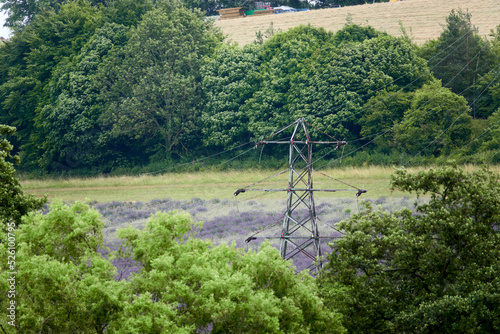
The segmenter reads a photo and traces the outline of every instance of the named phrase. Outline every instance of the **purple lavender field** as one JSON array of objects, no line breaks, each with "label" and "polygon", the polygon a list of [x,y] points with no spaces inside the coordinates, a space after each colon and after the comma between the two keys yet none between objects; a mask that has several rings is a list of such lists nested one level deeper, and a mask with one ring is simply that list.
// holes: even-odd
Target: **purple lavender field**
[{"label": "purple lavender field", "polygon": [[[194,198],[188,201],[179,201],[166,198],[153,200],[149,202],[111,202],[105,203],[91,202],[90,204],[102,214],[105,225],[104,232],[105,241],[111,252],[118,249],[121,243],[116,234],[116,230],[129,226],[140,229],[149,217],[159,211],[167,212],[174,210],[190,212],[195,222],[202,221],[204,226],[195,233],[198,238],[209,239],[215,244],[225,243],[230,244],[235,243],[237,248],[252,249],[257,250],[260,244],[267,239],[278,249],[283,213],[286,207],[285,200],[250,200],[242,202],[215,199],[205,200],[198,198]],[[335,229],[335,223],[348,218],[353,213],[357,212],[363,201],[354,199],[330,199],[316,199],[316,209],[323,253],[327,253],[331,251],[330,243],[343,235]],[[390,198],[383,196],[375,200],[364,199],[371,202],[381,210],[391,212],[404,208],[414,209],[415,200],[406,196],[402,198]],[[132,260],[115,263],[119,271],[118,279],[125,278],[139,267]],[[305,255],[300,254],[292,258],[297,271],[305,270],[312,263]],[[306,216],[307,211],[296,211],[298,216]],[[257,238],[247,243],[246,239],[252,236]]]}]

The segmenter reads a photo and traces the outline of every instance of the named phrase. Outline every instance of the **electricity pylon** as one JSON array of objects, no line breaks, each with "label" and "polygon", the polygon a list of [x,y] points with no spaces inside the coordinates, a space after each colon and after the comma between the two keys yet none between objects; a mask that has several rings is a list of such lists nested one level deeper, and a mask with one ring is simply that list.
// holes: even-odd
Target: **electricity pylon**
[{"label": "electricity pylon", "polygon": [[[314,192],[319,191],[327,192],[346,191],[351,191],[351,189],[313,189],[313,162],[312,158],[313,144],[335,144],[337,148],[347,143],[343,141],[312,141],[303,118],[301,118],[294,122],[273,135],[273,136],[295,125],[293,132],[289,140],[265,140],[257,143],[256,147],[267,144],[289,144],[288,187],[284,189],[249,189],[243,188],[236,191],[235,196],[242,192],[251,191],[287,191],[287,207],[283,218],[280,238],[280,253],[283,259],[288,260],[300,254],[304,255],[312,261],[312,267],[319,271],[322,267],[322,254],[314,198]],[[352,191],[358,191],[358,195],[367,191],[357,188]],[[306,209],[305,214],[299,210],[304,208]],[[256,238],[248,238],[251,240]]]}]

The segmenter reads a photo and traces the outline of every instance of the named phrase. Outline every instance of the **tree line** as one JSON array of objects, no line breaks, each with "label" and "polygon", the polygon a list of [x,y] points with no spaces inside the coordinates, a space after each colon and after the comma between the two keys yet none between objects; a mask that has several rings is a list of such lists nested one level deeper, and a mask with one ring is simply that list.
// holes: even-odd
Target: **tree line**
[{"label": "tree line", "polygon": [[[345,164],[399,164],[412,159],[416,163],[428,163],[453,154],[458,161],[497,161],[499,102],[500,27],[489,40],[480,37],[467,12],[452,11],[440,37],[420,47],[412,43],[411,36],[393,37],[369,27],[353,24],[348,18],[344,28],[334,33],[310,26],[300,26],[281,33],[270,29],[251,45],[239,46],[228,43],[203,12],[176,0],[152,1],[119,0],[100,2],[79,0],[63,2],[38,2],[29,16],[18,2],[4,1],[4,8],[10,9],[9,24],[15,28],[14,37],[0,47],[0,123],[16,127],[18,131],[10,138],[23,162],[20,168],[23,172],[45,174],[89,174],[154,170],[174,166],[230,150],[235,154],[246,143],[258,141],[302,116],[314,127],[313,136],[328,136],[349,142]],[[265,148],[261,154],[264,165],[278,164],[279,148]],[[339,156],[322,150],[321,154],[327,161]],[[236,163],[247,166],[256,164],[253,156],[247,163],[240,159]],[[206,160],[208,164],[219,164],[220,160]]]}]

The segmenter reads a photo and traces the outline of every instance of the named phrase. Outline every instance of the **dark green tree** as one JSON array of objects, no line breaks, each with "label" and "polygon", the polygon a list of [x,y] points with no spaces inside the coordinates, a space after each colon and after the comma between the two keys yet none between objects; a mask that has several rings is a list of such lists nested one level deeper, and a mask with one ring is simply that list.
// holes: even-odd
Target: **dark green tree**
[{"label": "dark green tree", "polygon": [[341,43],[336,47],[324,48],[301,72],[297,77],[289,93],[288,108],[293,118],[308,116],[308,120],[319,128],[326,129],[328,133],[339,139],[358,139],[360,134],[361,125],[358,120],[362,118],[365,113],[370,113],[369,108],[363,107],[370,97],[383,88],[391,91],[400,90],[407,92],[417,89],[430,80],[431,76],[424,60],[416,55],[412,46],[402,39],[384,35],[373,38],[365,39],[361,37],[362,42],[355,42],[361,36],[357,34],[354,42],[341,38]]},{"label": "dark green tree", "polygon": [[377,95],[369,99],[367,103],[363,106],[364,111],[362,116],[359,121],[361,128],[360,135],[367,140],[372,141],[376,149],[388,154],[390,150],[396,147],[393,130],[403,120],[405,112],[411,108],[412,101],[414,96],[414,92],[394,91],[390,91],[384,90],[377,93]]},{"label": "dark green tree", "polygon": [[23,1],[9,0],[2,0],[1,3],[3,3],[1,9],[8,14],[5,25],[12,28],[21,28],[31,23],[36,15],[43,13],[45,11],[58,11],[60,6],[65,0],[27,0]]},{"label": "dark green tree", "polygon": [[366,210],[341,223],[337,226],[345,235],[334,243],[332,253],[327,256],[329,262],[318,281],[320,288],[332,307],[339,310],[344,316],[343,323],[350,332],[376,333],[469,333],[494,333],[500,331],[500,320],[494,315],[500,313],[500,280],[496,272],[500,267],[500,188],[497,175],[485,170],[466,172],[453,165],[412,174],[404,170],[399,170],[392,176],[392,187],[421,196],[431,197],[423,204],[416,204],[416,214],[407,209],[392,213],[375,210],[367,202]]},{"label": "dark green tree", "polygon": [[491,50],[491,65],[487,73],[478,79],[474,88],[474,99],[475,103],[472,107],[472,112],[479,117],[486,118],[500,107],[500,24],[495,31],[491,31],[490,37],[493,38],[490,40]]},{"label": "dark green tree", "polygon": [[52,76],[50,84],[50,98],[52,102],[45,105],[39,112],[37,125],[44,136],[40,138],[41,144],[41,154],[38,161],[40,166],[49,171],[68,171],[74,168],[95,168],[106,171],[120,152],[109,137],[109,130],[100,126],[100,119],[102,112],[108,104],[108,97],[106,93],[111,85],[112,79],[106,72],[106,65],[118,50],[122,49],[127,42],[128,28],[122,25],[113,23],[106,23],[103,27],[99,28],[70,64],[55,70]]},{"label": "dark green tree", "polygon": [[201,115],[203,136],[205,144],[230,148],[249,141],[251,137],[248,127],[249,118],[243,109],[245,103],[259,87],[258,73],[261,62],[259,56],[262,50],[261,46],[253,44],[241,48],[224,44],[215,52],[214,56],[208,59],[201,71],[202,82],[205,104]]},{"label": "dark green tree", "polygon": [[138,22],[142,19],[142,15],[153,8],[153,1],[149,0],[113,0],[109,1],[105,1],[106,5],[102,10],[103,14],[105,18],[106,22],[119,24],[126,26],[136,26]]},{"label": "dark green tree", "polygon": [[14,36],[12,42],[7,43],[0,53],[7,52],[13,52],[2,57],[9,62],[1,65],[3,70],[8,67],[4,81],[0,83],[0,122],[16,126],[18,131],[16,144],[20,146],[21,151],[20,155],[23,161],[23,168],[27,167],[36,168],[40,153],[39,149],[43,139],[43,134],[35,125],[39,111],[50,102],[50,84],[52,75],[58,68],[66,67],[94,33],[95,30],[103,24],[102,17],[98,9],[92,7],[89,3],[80,1],[74,1],[61,5],[59,13],[47,12],[42,15],[38,15],[32,23]]},{"label": "dark green tree", "polygon": [[[469,103],[474,102],[479,92],[475,85],[481,77],[485,75],[490,69],[492,64],[492,57],[489,42],[478,35],[478,30],[471,24],[471,14],[460,10],[452,10],[446,20],[446,26],[437,41],[430,42],[423,46],[421,52],[423,57],[427,59],[435,77],[442,80],[444,86],[451,88],[454,93],[463,95]],[[473,117],[487,118],[488,114],[475,113],[475,106],[473,106]]]},{"label": "dark green tree", "polygon": [[161,2],[156,9],[145,14],[143,20],[132,32],[122,57],[116,58],[117,62],[113,71],[116,79],[109,93],[111,97],[115,97],[107,108],[103,116],[103,122],[111,127],[111,135],[115,138],[142,140],[141,148],[157,153],[164,158],[171,155],[178,156],[185,155],[193,147],[199,145],[199,137],[200,131],[197,125],[202,103],[200,70],[204,57],[210,55],[222,40],[222,35],[214,30],[212,22],[204,20],[201,12],[189,10],[175,2]]},{"label": "dark green tree", "polygon": [[397,146],[412,154],[435,155],[448,154],[465,144],[470,140],[472,132],[470,110],[465,99],[451,92],[450,89],[442,87],[439,80],[427,85],[416,91],[410,107],[405,113],[403,121],[394,129],[394,140]]}]

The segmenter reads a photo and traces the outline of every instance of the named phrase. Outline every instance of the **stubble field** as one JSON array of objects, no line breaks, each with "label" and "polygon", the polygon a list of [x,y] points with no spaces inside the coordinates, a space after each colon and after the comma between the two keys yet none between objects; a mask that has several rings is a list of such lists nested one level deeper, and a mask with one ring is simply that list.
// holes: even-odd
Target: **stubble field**
[{"label": "stubble field", "polygon": [[479,30],[480,35],[485,36],[500,23],[500,1],[496,0],[405,0],[396,2],[369,4],[337,8],[314,10],[302,12],[268,15],[256,17],[250,16],[243,18],[217,21],[215,25],[221,29],[228,39],[241,45],[253,42],[258,31],[264,32],[272,23],[274,28],[284,31],[296,26],[310,24],[315,27],[321,27],[329,31],[337,31],[345,25],[347,16],[351,15],[353,23],[372,26],[378,30],[385,31],[390,35],[401,36],[400,21],[416,44],[422,44],[427,40],[437,38],[440,34],[446,18],[452,9],[467,11],[472,14],[472,22]]}]

